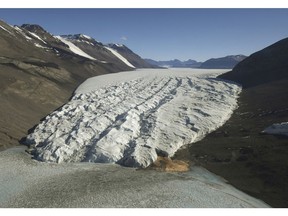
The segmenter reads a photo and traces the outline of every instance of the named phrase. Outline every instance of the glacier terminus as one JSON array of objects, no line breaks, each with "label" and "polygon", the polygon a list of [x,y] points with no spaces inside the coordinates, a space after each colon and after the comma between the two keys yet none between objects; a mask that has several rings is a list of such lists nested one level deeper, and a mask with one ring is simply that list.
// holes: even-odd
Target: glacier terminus
[{"label": "glacier terminus", "polygon": [[26,138],[26,143],[35,147],[32,153],[37,160],[49,162],[80,162],[113,163],[133,167],[147,167],[156,160],[158,155],[171,157],[181,147],[200,140],[208,133],[218,128],[228,120],[233,111],[237,106],[237,98],[241,90],[241,86],[215,78],[226,70],[176,69],[140,69],[135,71],[117,73],[90,78],[78,87],[70,101],[57,110],[46,117]]}]

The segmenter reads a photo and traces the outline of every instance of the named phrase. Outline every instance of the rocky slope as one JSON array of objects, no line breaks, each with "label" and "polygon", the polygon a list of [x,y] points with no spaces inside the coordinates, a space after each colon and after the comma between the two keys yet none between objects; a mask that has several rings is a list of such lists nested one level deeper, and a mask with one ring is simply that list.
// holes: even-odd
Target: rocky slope
[{"label": "rocky slope", "polygon": [[[70,38],[57,38],[38,25],[32,25],[12,26],[0,20],[0,110],[1,114],[0,125],[0,149],[4,149],[12,145],[16,145],[19,139],[25,135],[28,129],[39,122],[39,120],[67,101],[76,87],[89,77],[104,74],[128,70],[132,70],[136,67],[127,65],[117,54],[117,51],[107,49],[105,45],[90,38],[83,37],[83,35],[75,35],[76,39]],[[139,62],[138,66],[149,67],[149,63],[143,65]],[[133,54],[129,53],[132,60]],[[125,60],[129,62],[130,58]]]},{"label": "rocky slope", "polygon": [[262,84],[268,83],[274,81],[285,79],[288,79],[288,60],[287,62],[288,56],[288,38],[279,41],[253,54],[241,62],[230,72],[222,75],[221,78],[232,80],[241,83],[245,87],[251,87]]}]

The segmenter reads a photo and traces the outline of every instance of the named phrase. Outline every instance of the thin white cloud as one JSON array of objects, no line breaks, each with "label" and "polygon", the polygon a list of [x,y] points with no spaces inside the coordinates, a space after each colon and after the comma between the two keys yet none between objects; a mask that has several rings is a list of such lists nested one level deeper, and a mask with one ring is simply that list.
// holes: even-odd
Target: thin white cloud
[{"label": "thin white cloud", "polygon": [[129,39],[125,36],[122,36],[120,39],[124,41],[127,41]]}]

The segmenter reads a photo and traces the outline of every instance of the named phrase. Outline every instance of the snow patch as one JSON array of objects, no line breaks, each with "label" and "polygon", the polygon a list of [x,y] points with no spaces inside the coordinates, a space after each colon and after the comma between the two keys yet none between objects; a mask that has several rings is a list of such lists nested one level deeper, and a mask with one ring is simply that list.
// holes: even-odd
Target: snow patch
[{"label": "snow patch", "polygon": [[105,61],[98,61],[104,64],[107,64],[109,62]]},{"label": "snow patch", "polygon": [[1,30],[2,29],[11,35],[13,35],[13,36],[15,35],[8,30],[2,26],[0,25]]},{"label": "snow patch", "polygon": [[47,116],[45,120],[39,124],[33,132],[27,136],[27,144],[35,144],[35,156],[38,160],[52,162],[78,162],[82,161],[91,162],[117,163],[122,165],[134,167],[146,167],[156,160],[158,153],[172,156],[180,147],[202,139],[208,133],[222,125],[230,116],[237,105],[237,97],[241,90],[239,86],[222,81],[206,75],[195,73],[191,70],[186,71],[160,69],[162,70],[142,70],[101,76],[89,79],[80,86],[70,101],[60,109]]},{"label": "snow patch", "polygon": [[28,40],[32,40],[32,38],[26,35],[23,31],[23,30],[18,27],[19,26],[14,26],[14,29],[17,31]]},{"label": "snow patch", "polygon": [[94,44],[85,40],[79,40],[79,42],[83,42],[89,45],[94,46]]},{"label": "snow patch", "polygon": [[34,44],[35,46],[39,48],[46,49],[48,48],[40,45],[41,44],[35,43]]},{"label": "snow patch", "polygon": [[111,52],[119,59],[127,65],[132,68],[135,68],[135,66],[134,66],[125,58],[119,53],[115,50],[109,47],[105,46],[104,47]]},{"label": "snow patch", "polygon": [[123,44],[116,44],[118,43],[114,44],[118,47],[123,47]]},{"label": "snow patch", "polygon": [[30,35],[31,35],[39,40],[45,44],[47,44],[45,41],[36,34],[32,32],[28,31]]},{"label": "snow patch", "polygon": [[70,50],[74,53],[81,56],[92,60],[96,60],[96,59],[86,53],[78,47],[71,42],[67,40],[60,36],[56,36],[54,37],[60,40],[67,45],[68,45]]},{"label": "snow patch", "polygon": [[81,35],[81,36],[89,40],[93,39],[89,36],[82,34]]},{"label": "snow patch", "polygon": [[284,122],[280,123],[276,123],[268,127],[261,132],[264,133],[276,135],[283,135],[288,136],[288,122]]}]

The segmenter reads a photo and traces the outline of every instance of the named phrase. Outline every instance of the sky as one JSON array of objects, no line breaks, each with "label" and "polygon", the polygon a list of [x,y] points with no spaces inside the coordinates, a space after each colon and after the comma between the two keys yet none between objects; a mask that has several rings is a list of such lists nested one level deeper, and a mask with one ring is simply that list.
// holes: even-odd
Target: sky
[{"label": "sky", "polygon": [[12,25],[21,25],[25,23],[34,24],[39,24],[46,30],[54,35],[71,34],[83,33],[90,36],[103,43],[119,43],[124,44],[143,58],[150,58],[156,60],[166,60],[177,59],[184,60],[193,59],[199,61],[204,61],[210,58],[222,57],[229,55],[240,54],[249,55],[288,36],[288,9],[215,9],[209,9],[205,8],[199,9],[194,8],[186,9],[182,8],[150,9],[137,8],[115,9],[109,8],[103,9],[99,8],[75,9],[6,9],[0,8],[0,19]]}]

